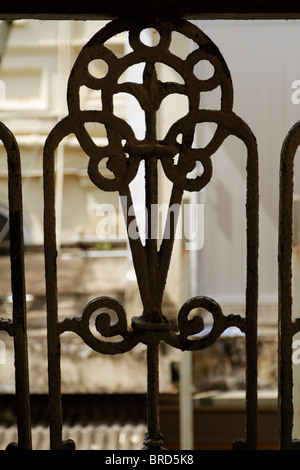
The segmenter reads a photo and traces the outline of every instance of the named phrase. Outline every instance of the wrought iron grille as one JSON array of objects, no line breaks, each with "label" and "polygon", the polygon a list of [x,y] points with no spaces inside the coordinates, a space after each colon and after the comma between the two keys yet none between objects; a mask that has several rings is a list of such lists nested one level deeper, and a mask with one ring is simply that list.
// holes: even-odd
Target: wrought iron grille
[{"label": "wrought iron grille", "polygon": [[[193,24],[181,18],[142,17],[117,19],[109,23],[86,44],[80,53],[70,74],[67,93],[68,115],[57,124],[48,136],[44,149],[44,238],[46,285],[50,429],[50,449],[76,448],[76,442],[62,440],[61,374],[60,369],[60,336],[67,331],[76,332],[88,346],[99,353],[111,355],[125,353],[141,342],[147,346],[148,385],[147,390],[147,431],[144,442],[145,448],[151,450],[163,448],[163,437],[160,430],[159,409],[159,346],[162,341],[177,349],[193,351],[203,349],[213,344],[228,327],[235,326],[246,334],[246,422],[245,437],[232,443],[234,448],[257,449],[257,358],[258,238],[258,158],[256,140],[247,124],[233,112],[233,88],[230,74],[225,61],[215,44]],[[74,134],[89,159],[87,171],[91,180],[99,189],[118,192],[126,202],[123,208],[128,230],[131,222],[136,223],[136,215],[128,215],[128,208],[132,206],[132,196],[129,185],[143,160],[145,165],[145,198],[149,228],[155,223],[153,211],[148,209],[158,203],[158,161],[173,185],[169,205],[168,225],[172,232],[163,238],[160,245],[156,237],[148,237],[144,245],[140,237],[134,238],[127,234],[143,307],[140,317],[134,317],[129,327],[125,309],[116,299],[102,296],[91,300],[84,309],[81,317],[58,320],[57,257],[55,225],[55,152],[62,140],[70,133]],[[243,142],[247,150],[246,212],[247,228],[247,268],[245,299],[246,310],[240,315],[224,315],[220,306],[215,300],[205,296],[194,297],[186,301],[180,308],[176,322],[166,318],[162,309],[162,302],[175,236],[175,223],[169,224],[174,205],[180,206],[184,191],[201,191],[210,181],[213,170],[211,158],[228,136],[235,136]],[[19,448],[30,448],[29,389],[26,344],[26,322],[23,262],[21,169],[17,144],[8,130],[2,124],[0,131],[8,156],[12,267],[14,312],[12,322],[0,321],[0,328],[12,335],[15,341],[17,394],[19,406]],[[114,115],[113,96],[121,92],[132,94],[138,101],[145,114],[146,133],[144,139],[138,140],[128,123]],[[173,93],[186,95],[189,105],[188,114],[173,124],[163,140],[158,140],[156,132],[156,117],[163,99]],[[196,48],[183,60],[170,50],[171,35],[175,30],[195,42]],[[83,85],[99,92],[102,102],[102,111],[81,111],[79,90]],[[203,148],[192,147],[196,124],[213,121],[217,128],[211,141]],[[107,40],[120,32],[127,32],[131,51],[121,58],[117,58],[105,45]],[[155,63],[163,63],[174,69],[183,78],[183,83],[163,83],[157,78]],[[100,123],[105,126],[108,142],[104,147],[96,146],[85,127],[87,122]],[[142,83],[119,83],[120,76],[131,66],[138,63],[145,63]],[[221,91],[220,110],[200,109],[201,95],[218,87]],[[207,310],[213,316],[213,327],[207,335],[199,337],[198,333],[204,329],[203,319],[199,316],[189,319],[190,312],[195,308]],[[201,80],[194,75],[194,65],[205,59],[215,68],[211,79]],[[103,59],[109,68],[106,76],[100,79],[92,76],[88,69],[89,62],[96,59]],[[154,28],[160,37],[157,46],[147,46],[141,41],[140,34],[144,28]],[[105,338],[122,337],[120,341],[103,341],[94,335],[90,327],[90,317],[101,309],[105,312],[98,314],[95,322],[97,331]],[[110,179],[101,173],[98,163],[108,158],[107,167],[114,175]],[[195,179],[188,176],[198,162],[202,163],[203,173]],[[116,313],[118,321],[112,325],[107,309]]]},{"label": "wrought iron grille", "polygon": [[[160,449],[164,445],[159,423],[158,397],[159,391],[158,374],[159,368],[158,357],[159,343],[163,341],[182,350],[201,349],[211,345],[228,326],[235,326],[245,333],[247,346],[247,369],[246,440],[235,443],[237,447],[256,448],[256,363],[258,215],[258,178],[256,142],[249,128],[232,110],[233,94],[230,74],[223,58],[216,46],[197,27],[181,19],[146,18],[142,20],[119,19],[110,23],[96,34],[81,51],[70,75],[67,94],[69,114],[54,127],[46,142],[44,153],[45,235],[46,288],[48,317],[48,345],[51,448],[56,449],[73,444],[62,442],[62,418],[60,405],[60,335],[66,331],[74,331],[94,350],[103,354],[125,353],[141,342],[147,345],[148,389],[147,395],[148,429],[144,443],[147,449]],[[202,296],[187,300],[179,311],[177,325],[163,315],[162,301],[174,240],[175,224],[169,224],[173,229],[169,237],[164,237],[159,248],[156,237],[148,237],[144,246],[139,238],[128,236],[143,307],[142,315],[132,319],[132,329],[128,329],[126,314],[122,305],[114,298],[102,297],[91,300],[85,308],[81,318],[67,318],[58,323],[57,303],[54,182],[55,150],[63,138],[73,132],[89,158],[88,173],[91,180],[99,188],[106,191],[116,191],[127,200],[124,209],[128,228],[130,223],[136,222],[135,215],[129,217],[128,208],[133,206],[129,184],[135,176],[141,161],[145,161],[145,195],[148,227],[152,227],[155,222],[151,207],[158,204],[158,160],[162,165],[164,172],[173,185],[169,206],[180,205],[184,191],[199,191],[208,184],[212,174],[211,157],[229,135],[234,135],[243,141],[247,149],[247,281],[245,317],[237,315],[224,316],[220,307],[213,299]],[[173,93],[184,94],[188,99],[190,112],[172,126],[163,140],[158,140],[156,133],[156,115],[164,98]],[[138,140],[129,124],[114,115],[113,95],[120,92],[130,93],[137,99],[145,114],[146,131],[144,140]],[[79,89],[82,85],[101,91],[102,111],[80,111]],[[174,30],[193,40],[198,47],[183,60],[170,51],[171,34]],[[105,42],[114,35],[128,30],[128,41],[133,51],[118,59],[105,47]],[[203,148],[192,148],[195,126],[203,122],[217,123],[217,130],[208,145]],[[123,340],[116,342],[101,341],[92,334],[89,323],[92,314],[100,309],[110,309],[117,314],[118,322],[111,327],[109,314],[101,313],[96,317],[96,329],[105,337],[121,336]],[[109,145],[102,148],[96,147],[83,124],[97,121],[105,126]],[[200,110],[201,93],[213,90],[219,86],[222,92],[220,111]],[[164,63],[181,75],[184,84],[163,83],[158,80],[155,69],[155,63]],[[201,317],[189,318],[189,313],[196,308],[205,309],[213,315],[213,328],[209,334],[200,339],[193,336],[204,328]],[[117,82],[128,67],[141,62],[145,64],[142,84]],[[202,60],[208,60],[216,70],[210,80],[198,80],[193,73],[194,65]],[[89,62],[100,58],[108,64],[108,74],[102,79],[93,78],[88,71]],[[141,30],[154,27],[160,38],[156,46],[146,46],[140,39]],[[109,180],[99,170],[99,162],[108,157],[107,167],[115,176]],[[191,179],[186,175],[194,168],[196,162],[202,162],[203,175]],[[182,143],[176,138],[182,133]],[[175,164],[175,155],[180,156]]]}]

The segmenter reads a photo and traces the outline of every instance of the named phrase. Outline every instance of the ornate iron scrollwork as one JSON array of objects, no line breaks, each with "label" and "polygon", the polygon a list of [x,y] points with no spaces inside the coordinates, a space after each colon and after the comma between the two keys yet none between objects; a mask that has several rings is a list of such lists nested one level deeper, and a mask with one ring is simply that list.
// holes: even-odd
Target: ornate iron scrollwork
[{"label": "ornate iron scrollwork", "polygon": [[[247,349],[246,440],[235,443],[237,447],[256,448],[256,390],[257,263],[258,241],[258,167],[256,141],[250,129],[233,111],[233,89],[229,70],[219,50],[207,36],[193,24],[178,18],[142,18],[125,18],[110,22],[87,43],[79,54],[69,78],[67,97],[69,114],[56,125],[48,137],[44,150],[45,242],[46,287],[47,291],[49,378],[51,447],[56,448],[72,447],[71,442],[63,443],[61,437],[60,372],[60,335],[66,331],[74,331],[92,348],[99,353],[114,354],[126,352],[141,342],[148,346],[148,432],[145,438],[145,446],[149,449],[161,448],[163,441],[159,426],[158,397],[158,347],[161,340],[181,350],[196,350],[209,346],[231,325],[245,332]],[[141,161],[145,161],[145,191],[147,208],[157,203],[158,160],[160,161],[165,174],[173,184],[169,206],[180,205],[184,191],[199,191],[209,183],[213,171],[211,157],[229,135],[233,135],[242,140],[247,148],[247,280],[245,317],[238,315],[225,316],[217,302],[207,297],[196,297],[187,301],[180,310],[177,323],[165,317],[161,307],[174,241],[174,227],[171,236],[163,239],[159,249],[156,240],[148,238],[143,246],[140,238],[128,237],[143,307],[141,315],[132,320],[132,329],[128,330],[125,309],[116,300],[106,297],[95,298],[86,306],[80,318],[67,318],[58,323],[57,304],[54,167],[54,153],[62,139],[70,133],[74,133],[81,147],[89,157],[88,174],[93,183],[104,191],[116,191],[127,200],[126,210],[133,205],[129,185],[137,173]],[[114,114],[113,96],[122,92],[132,94],[138,101],[145,114],[146,133],[144,139],[138,140],[129,124]],[[189,106],[188,113],[172,125],[164,138],[159,140],[156,131],[156,115],[164,98],[175,93],[186,95]],[[203,148],[192,147],[196,124],[210,121],[218,125],[211,141]],[[184,60],[169,50],[174,30],[194,41],[195,48]],[[102,110],[80,110],[80,86],[85,86],[98,91],[102,104]],[[131,51],[121,57],[116,57],[106,46],[106,41],[120,32],[127,32]],[[121,341],[103,341],[91,333],[89,319],[100,307],[112,310],[117,314],[118,322],[111,326],[109,314],[100,313],[96,320],[96,329],[105,337],[121,336]],[[214,90],[219,86],[221,91],[220,110],[200,109],[201,93]],[[95,144],[84,125],[89,122],[100,123],[106,128],[108,144],[102,147]],[[182,77],[182,83],[162,82],[157,78],[156,63],[163,63],[175,70]],[[204,329],[201,317],[190,319],[189,314],[193,308],[205,309],[213,315],[213,328],[203,337],[195,336]],[[120,82],[121,75],[131,66],[138,63],[145,63],[142,83]],[[202,60],[208,60],[215,70],[212,77],[206,80],[198,79],[194,72],[194,66]],[[101,78],[94,77],[89,71],[89,63],[99,58],[107,63],[107,74]],[[158,45],[148,46],[141,41],[141,32],[146,28],[155,28],[159,37]],[[99,163],[107,158],[107,167],[114,176],[109,179],[99,171]],[[195,178],[187,176],[199,161],[203,167],[203,173]],[[128,225],[136,216],[126,217]],[[151,211],[148,211],[148,224],[151,224]],[[179,134],[183,138],[179,144]]]}]

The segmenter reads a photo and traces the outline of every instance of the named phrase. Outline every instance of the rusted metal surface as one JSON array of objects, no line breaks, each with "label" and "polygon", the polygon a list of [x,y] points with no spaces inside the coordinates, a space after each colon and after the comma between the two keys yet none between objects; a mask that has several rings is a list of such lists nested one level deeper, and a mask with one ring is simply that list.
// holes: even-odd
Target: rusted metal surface
[{"label": "rusted metal surface", "polygon": [[278,327],[279,349],[278,359],[279,365],[279,406],[280,416],[279,441],[281,449],[300,449],[300,441],[292,438],[294,412],[293,401],[293,379],[292,346],[294,335],[300,331],[300,318],[293,320],[292,313],[293,302],[292,287],[293,217],[294,163],[295,155],[300,143],[300,123],[298,122],[291,129],[287,135],[283,144],[281,154],[280,177],[280,196],[279,219],[279,323]]},{"label": "rusted metal surface", "polygon": [[[60,364],[60,336],[67,331],[74,331],[94,350],[102,354],[119,354],[127,352],[141,342],[147,345],[148,385],[147,403],[148,429],[143,443],[147,449],[162,449],[164,440],[160,430],[158,396],[159,390],[159,343],[163,342],[182,350],[200,350],[212,345],[228,327],[235,326],[245,333],[247,362],[246,375],[246,423],[245,438],[234,442],[234,448],[257,449],[257,308],[258,286],[257,264],[258,250],[258,158],[255,138],[247,125],[233,111],[233,93],[230,73],[222,56],[216,46],[195,26],[185,20],[144,17],[114,20],[93,37],[79,55],[70,76],[68,91],[69,114],[50,133],[44,149],[45,249],[49,373],[50,449],[74,449],[76,444],[72,440],[63,441]],[[219,303],[205,296],[188,299],[181,308],[176,322],[166,318],[162,309],[162,300],[174,242],[174,229],[171,237],[164,239],[159,249],[155,239],[148,239],[144,247],[139,238],[129,240],[143,306],[142,315],[133,319],[129,329],[125,309],[116,299],[105,297],[93,298],[85,307],[81,317],[58,321],[57,292],[55,214],[55,152],[63,138],[73,132],[89,158],[88,173],[95,186],[107,191],[117,191],[126,198],[125,214],[132,203],[129,184],[135,176],[141,161],[145,161],[146,175],[145,193],[147,206],[157,203],[158,172],[157,165],[159,160],[167,177],[173,184],[170,206],[181,202],[183,191],[201,191],[210,181],[213,170],[211,157],[231,134],[242,140],[247,150],[247,278],[245,315],[224,315]],[[293,388],[292,345],[294,335],[300,331],[300,318],[292,319],[293,170],[295,154],[300,142],[300,122],[289,131],[282,148],[280,173],[279,250],[279,408],[280,422],[279,445],[281,449],[299,449],[299,440],[292,440],[293,420]],[[0,138],[7,152],[8,172],[12,293],[13,297],[13,315],[11,320],[0,319],[0,329],[13,337],[15,350],[16,390],[18,421],[18,442],[10,444],[9,448],[31,449],[31,443],[24,265],[21,172],[18,146],[11,132],[0,122]],[[113,115],[113,94],[125,92],[135,95],[146,115],[146,135],[144,140],[138,141],[130,125]],[[188,97],[189,114],[173,124],[163,141],[156,138],[156,114],[164,97],[173,93],[180,93]],[[2,7],[3,17],[45,17],[77,16],[72,4],[72,13],[61,8],[44,12],[32,2],[27,2],[25,11],[16,13],[12,10],[16,5]],[[183,60],[170,52],[169,47],[172,31],[177,31],[194,40],[198,48]],[[80,111],[79,88],[84,85],[102,92],[102,111]],[[129,40],[133,51],[122,58],[116,58],[103,44],[111,37],[125,30],[129,31]],[[210,143],[203,149],[191,148],[195,126],[203,121],[217,123],[217,129]],[[252,2],[253,18],[262,14],[269,19],[278,13],[282,17],[298,17],[297,7],[285,3],[264,11]],[[108,146],[103,148],[96,147],[83,125],[87,122],[102,123],[107,129]],[[182,76],[184,84],[163,83],[158,80],[155,69],[156,62],[164,63],[173,68]],[[219,86],[222,92],[220,110],[199,110],[201,92],[211,91]],[[146,63],[142,84],[118,83],[118,78],[130,66],[142,62]],[[194,76],[193,68],[197,61],[207,59],[216,69],[210,80],[199,80]],[[88,73],[88,63],[97,57],[107,61],[109,71],[104,79],[96,79]],[[201,317],[188,318],[194,308],[204,309],[212,314],[214,326],[206,336],[198,336],[205,326]],[[139,34],[146,27],[154,27],[160,35],[160,44],[151,48],[141,42]],[[101,309],[115,311],[118,321],[112,325],[109,313],[99,313],[95,322],[97,332],[107,339],[120,335],[122,339],[118,341],[101,340],[90,328],[91,317]],[[114,179],[108,179],[98,172],[99,161],[107,156]],[[186,177],[198,160],[202,163],[204,171],[200,177],[193,179]],[[105,13],[105,2],[101,2],[101,11],[94,18],[116,16],[121,12],[116,8]],[[202,11],[198,1],[194,17],[214,17],[214,12],[208,10]],[[193,15],[190,4],[180,2],[186,16]],[[91,14],[86,10],[78,12],[79,18]],[[127,217],[127,225],[135,221],[135,216]],[[222,3],[221,11],[216,16],[226,14]],[[174,158],[178,153],[180,161],[175,165]],[[182,143],[178,143],[177,136],[183,134]],[[168,3],[164,2],[158,10],[162,10]],[[151,225],[151,210],[147,224]]]},{"label": "rusted metal surface", "polygon": [[18,420],[18,442],[9,444],[10,447],[16,447],[20,449],[31,449],[30,403],[29,394],[28,356],[27,347],[25,286],[24,263],[23,228],[22,187],[20,157],[17,143],[13,135],[5,125],[0,122],[0,139],[3,143],[7,153],[8,173],[8,190],[9,212],[11,274],[11,284],[13,303],[13,311],[12,320],[6,320],[0,319],[0,330],[6,331],[9,335],[13,337],[15,353],[15,375],[16,397]]},{"label": "rusted metal surface", "polygon": [[[233,93],[230,73],[219,50],[204,33],[191,23],[179,18],[161,18],[151,17],[118,19],[108,24],[93,37],[81,51],[70,74],[67,96],[69,114],[57,124],[47,138],[44,150],[44,186],[45,208],[44,218],[49,377],[50,437],[52,449],[75,448],[75,443],[62,440],[62,415],[60,381],[60,335],[67,331],[74,331],[94,350],[103,354],[125,353],[141,342],[148,346],[148,430],[143,444],[149,449],[160,449],[163,445],[163,438],[160,432],[158,401],[159,388],[158,377],[159,366],[158,359],[159,343],[163,341],[176,348],[183,350],[203,349],[214,343],[228,327],[235,326],[245,333],[247,354],[246,390],[246,438],[233,443],[235,448],[255,449],[257,445],[257,305],[258,283],[257,267],[258,251],[258,162],[256,141],[249,127],[232,111]],[[211,157],[219,148],[227,137],[232,135],[242,140],[247,150],[247,276],[245,317],[241,315],[224,315],[221,308],[214,300],[204,296],[193,298],[185,302],[179,312],[177,323],[165,317],[161,307],[175,236],[175,224],[169,237],[164,237],[159,248],[156,238],[148,237],[144,246],[140,237],[131,237],[129,230],[130,222],[136,222],[135,215],[128,216],[128,210],[132,205],[132,196],[129,185],[135,176],[141,162],[145,160],[145,196],[149,227],[153,225],[151,206],[158,202],[158,161],[160,161],[165,174],[173,184],[169,206],[180,205],[184,191],[200,191],[209,183],[213,171]],[[126,311],[116,299],[101,296],[90,301],[79,318],[67,318],[58,322],[57,301],[55,211],[55,151],[64,137],[71,133],[75,134],[81,147],[89,157],[88,172],[90,178],[97,187],[106,191],[117,191],[126,201],[124,212],[127,223],[128,237],[143,308],[140,316],[132,319],[131,328],[128,329]],[[129,124],[113,114],[113,95],[124,91],[136,97],[145,114],[146,133],[144,140],[138,140]],[[156,115],[164,98],[175,93],[186,95],[189,105],[189,113],[173,124],[163,140],[158,140],[156,133]],[[197,48],[183,60],[169,50],[173,30],[195,41]],[[84,85],[98,91],[102,101],[102,111],[80,111],[79,89]],[[196,125],[203,122],[215,122],[218,128],[206,148],[191,148]],[[132,51],[119,59],[104,45],[108,39],[123,31],[129,31],[128,38]],[[220,110],[199,110],[201,92],[213,91],[217,86],[221,88]],[[84,126],[86,122],[100,123],[105,126],[108,142],[106,147],[97,147]],[[119,78],[129,66],[145,62],[143,83],[118,83]],[[181,75],[183,83],[163,83],[157,78],[155,63],[164,63]],[[210,312],[213,318],[213,329],[203,337],[196,336],[204,329],[202,317],[189,318],[190,312],[196,308]],[[215,74],[209,80],[200,80],[193,73],[194,66],[201,60],[207,60],[214,66]],[[108,65],[108,73],[101,79],[93,77],[87,69],[93,59],[103,59]],[[144,44],[140,37],[141,30],[154,27],[160,38],[158,44],[152,47]],[[101,174],[98,168],[99,162],[108,156],[107,168],[114,174],[110,179]],[[201,162],[204,172],[196,178],[189,178],[188,174],[195,166],[196,162]],[[99,338],[90,328],[91,316],[102,309],[95,319],[96,330],[105,338]],[[110,316],[104,310],[116,312],[118,322],[111,324]],[[107,341],[117,335],[122,336],[120,341]],[[182,142],[178,143],[177,137],[182,133]],[[173,159],[179,154],[178,163]]]}]

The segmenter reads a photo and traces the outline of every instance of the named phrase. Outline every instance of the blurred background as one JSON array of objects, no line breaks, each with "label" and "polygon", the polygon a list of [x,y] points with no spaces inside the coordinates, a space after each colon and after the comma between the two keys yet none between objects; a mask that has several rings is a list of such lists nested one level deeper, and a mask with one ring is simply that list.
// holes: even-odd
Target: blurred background
[{"label": "blurred background", "polygon": [[[106,23],[99,21],[53,21],[19,20],[0,23],[0,118],[15,135],[20,148],[22,165],[30,379],[35,447],[47,449],[47,392],[46,315],[43,250],[43,185],[42,162],[45,139],[58,121],[68,114],[66,99],[67,82],[72,67],[82,47]],[[259,155],[260,187],[259,316],[258,338],[259,352],[259,441],[262,448],[274,448],[277,440],[277,254],[279,165],[281,146],[288,131],[300,118],[293,82],[300,80],[299,21],[205,21],[195,22],[219,48],[231,72],[234,91],[234,112],[249,125],[257,139]],[[141,314],[141,305],[117,193],[100,191],[90,180],[86,172],[88,158],[71,134],[60,144],[56,158],[56,189],[59,307],[60,318],[80,316],[87,302],[100,295],[114,296],[123,303],[129,318]],[[234,313],[244,315],[246,271],[245,193],[246,187],[246,148],[241,141],[230,136],[213,157],[213,176],[207,187],[198,194],[185,194],[184,203],[205,208],[202,223],[204,245],[197,251],[188,250],[184,236],[176,239],[163,305],[164,315],[175,318],[182,303],[193,295],[208,295],[220,304],[225,314]],[[162,343],[160,350],[161,426],[168,448],[229,448],[231,439],[244,436],[245,374],[245,339],[239,330],[230,329],[211,348],[193,353],[181,353]],[[76,439],[78,448],[93,449],[141,448],[145,430],[146,348],[141,344],[125,355],[102,356],[89,349],[76,334],[65,333],[62,338],[62,392],[66,436]],[[2,344],[0,370],[0,446],[5,449],[15,431],[13,343],[4,332],[0,332]],[[10,319],[11,305],[6,155],[1,147],[0,172],[0,316]],[[171,124],[188,112],[187,98],[182,95],[171,95],[162,104],[158,117],[158,133],[163,137]],[[143,118],[134,99],[121,93],[114,96],[114,113],[131,124],[138,137],[143,134]],[[80,109],[101,109],[100,93],[83,86],[80,90]],[[184,58],[194,47],[191,41],[176,32],[172,40],[172,52]],[[129,52],[125,33],[113,37],[106,45],[119,57]],[[200,106],[206,109],[219,109],[220,92],[218,88],[210,93],[203,93]],[[197,143],[209,142],[215,130],[214,124],[206,124],[197,129]],[[86,128],[97,145],[105,143],[106,136],[103,128],[94,123]],[[177,73],[159,63],[158,78],[163,81],[178,81]],[[168,200],[171,184],[161,172],[159,189],[162,203]],[[300,175],[295,165],[295,222],[299,220]],[[213,72],[209,63],[198,63],[194,73],[200,78],[209,78]],[[143,188],[143,167],[131,185],[138,202]],[[142,64],[129,70],[125,80],[139,82],[143,68]],[[115,207],[114,220],[107,226],[102,204]],[[105,63],[94,61],[92,75],[100,77],[106,74]],[[295,223],[295,283],[298,270],[298,227]],[[156,41],[155,32],[145,31],[144,41]],[[109,236],[109,226],[117,229],[117,237]],[[209,329],[213,321],[208,314],[204,325]],[[295,437],[299,421],[295,419]],[[109,171],[104,167],[100,170],[107,175]]]}]

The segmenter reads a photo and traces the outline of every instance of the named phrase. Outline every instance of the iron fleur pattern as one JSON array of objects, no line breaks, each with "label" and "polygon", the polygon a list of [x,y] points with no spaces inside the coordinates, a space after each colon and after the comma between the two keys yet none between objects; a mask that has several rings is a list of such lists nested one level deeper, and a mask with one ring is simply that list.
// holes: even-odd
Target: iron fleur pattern
[{"label": "iron fleur pattern", "polygon": [[[228,327],[236,326],[246,335],[246,437],[233,443],[235,448],[255,449],[257,444],[257,348],[256,344],[257,324],[257,306],[258,210],[258,162],[256,141],[249,127],[233,111],[233,90],[229,69],[215,44],[192,23],[178,18],[145,17],[144,19],[122,18],[110,22],[83,47],[70,74],[67,93],[68,115],[57,124],[47,138],[44,150],[44,187],[45,209],[44,217],[48,347],[50,422],[51,449],[75,448],[74,442],[62,440],[61,377],[60,372],[60,335],[67,331],[74,331],[96,352],[110,355],[124,353],[140,343],[147,345],[148,386],[147,393],[148,429],[144,443],[146,449],[160,449],[163,445],[163,437],[160,431],[158,402],[159,390],[159,342],[164,342],[175,348],[192,351],[205,348],[213,344]],[[156,239],[147,239],[144,245],[140,238],[128,237],[143,308],[140,317],[134,317],[129,329],[125,309],[116,299],[101,296],[90,301],[79,318],[68,318],[58,321],[56,261],[57,255],[55,225],[55,152],[61,141],[72,132],[89,159],[87,171],[92,182],[101,190],[118,192],[127,202],[124,212],[133,204],[129,185],[136,175],[142,160],[145,165],[145,199],[147,208],[158,202],[158,161],[160,161],[165,175],[173,183],[169,205],[181,204],[184,191],[199,191],[209,183],[213,171],[211,158],[228,136],[233,135],[243,141],[247,150],[247,199],[246,206],[247,228],[247,279],[245,305],[245,315],[224,315],[219,304],[209,297],[198,296],[186,301],[179,311],[177,321],[166,318],[162,310],[162,302],[174,241],[175,228],[169,237],[163,238],[159,248]],[[113,97],[120,92],[132,94],[138,101],[145,115],[145,139],[139,140],[129,124],[114,114]],[[189,104],[188,113],[172,125],[162,140],[157,139],[156,127],[157,113],[165,97],[174,93],[186,96]],[[192,148],[196,124],[212,121],[218,126],[211,141],[203,148]],[[194,41],[195,48],[184,60],[169,50],[174,31]],[[101,110],[80,110],[80,90],[82,86],[98,91],[102,106]],[[104,43],[121,32],[127,32],[130,51],[122,57],[117,57]],[[200,109],[201,93],[215,90],[218,86],[221,91],[220,110]],[[161,63],[171,67],[182,77],[182,83],[162,82],[158,79],[155,66]],[[95,144],[84,124],[101,123],[106,130],[108,144],[102,147]],[[131,65],[144,63],[143,83],[120,82],[120,77]],[[205,326],[202,317],[189,318],[190,311],[197,308],[211,312],[213,325],[208,335],[198,336]],[[195,65],[203,60],[209,61],[215,71],[207,81],[197,78],[194,72]],[[97,59],[104,60],[108,68],[107,74],[101,78],[94,77],[89,71],[90,62]],[[154,28],[160,37],[156,46],[147,46],[141,39],[141,32],[147,28]],[[101,340],[90,328],[90,318],[101,309],[95,321],[96,330],[107,339]],[[114,176],[108,178],[99,169],[99,163],[107,158],[107,167]],[[203,173],[195,178],[188,176],[198,162],[202,163]],[[109,311],[114,311],[119,320],[112,325]],[[127,217],[127,228],[135,216]],[[151,225],[151,211],[148,211],[148,224]],[[112,339],[116,336],[122,337],[118,342]],[[183,138],[179,144],[179,134]]]}]

